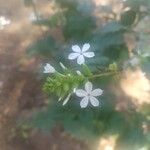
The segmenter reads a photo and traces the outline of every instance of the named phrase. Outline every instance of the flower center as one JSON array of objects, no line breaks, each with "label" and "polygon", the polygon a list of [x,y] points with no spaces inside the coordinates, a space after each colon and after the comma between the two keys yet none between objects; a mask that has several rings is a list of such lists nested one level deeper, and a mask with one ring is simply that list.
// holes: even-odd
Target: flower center
[{"label": "flower center", "polygon": [[91,94],[89,93],[86,94],[88,95],[86,96],[91,97]]}]

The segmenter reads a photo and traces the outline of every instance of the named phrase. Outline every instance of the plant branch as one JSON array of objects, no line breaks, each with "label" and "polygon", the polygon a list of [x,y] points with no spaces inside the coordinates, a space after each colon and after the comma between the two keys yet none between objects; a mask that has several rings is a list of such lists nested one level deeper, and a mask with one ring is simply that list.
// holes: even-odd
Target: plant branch
[{"label": "plant branch", "polygon": [[112,72],[106,72],[94,75],[88,78],[88,79],[92,79],[99,78],[105,76],[114,75],[119,74],[119,71],[114,71]]}]

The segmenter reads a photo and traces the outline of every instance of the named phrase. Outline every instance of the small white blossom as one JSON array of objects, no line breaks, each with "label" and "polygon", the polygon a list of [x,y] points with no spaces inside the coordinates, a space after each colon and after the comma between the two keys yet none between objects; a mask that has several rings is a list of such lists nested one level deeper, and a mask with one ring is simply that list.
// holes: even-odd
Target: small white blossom
[{"label": "small white blossom", "polygon": [[80,103],[81,108],[86,108],[89,102],[95,107],[99,106],[99,102],[97,98],[94,98],[103,94],[103,90],[99,89],[100,88],[92,90],[93,86],[91,82],[87,82],[85,85],[85,90],[80,89],[76,90],[76,95],[79,97],[83,97],[83,98]]},{"label": "small white blossom", "polygon": [[33,11],[29,16],[29,20],[32,22],[33,22],[37,21],[37,17]]},{"label": "small white blossom", "polygon": [[3,26],[9,25],[11,21],[3,16],[0,16],[0,30],[1,30],[5,27]]},{"label": "small white blossom", "polygon": [[33,23],[38,21],[42,19],[42,16],[40,12],[34,13],[36,12],[32,12],[29,16],[28,18],[32,23],[33,21]]},{"label": "small white blossom", "polygon": [[86,52],[89,50],[90,46],[90,44],[89,43],[85,43],[82,48],[82,49],[77,45],[73,45],[72,47],[73,53],[70,53],[68,57],[68,59],[73,60],[73,59],[77,59],[77,63],[80,65],[85,63],[85,57],[86,57],[90,58],[95,56],[94,52]]},{"label": "small white blossom", "polygon": [[75,72],[79,75],[82,75],[82,73],[78,70]]},{"label": "small white blossom", "polygon": [[56,71],[55,68],[48,63],[46,63],[46,65],[44,67],[44,72],[42,73],[54,73]]}]

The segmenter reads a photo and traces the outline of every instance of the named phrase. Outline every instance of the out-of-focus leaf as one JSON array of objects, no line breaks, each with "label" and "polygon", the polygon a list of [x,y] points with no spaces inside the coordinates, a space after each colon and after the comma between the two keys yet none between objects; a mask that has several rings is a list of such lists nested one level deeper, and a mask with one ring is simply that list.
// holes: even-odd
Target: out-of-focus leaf
[{"label": "out-of-focus leaf", "polygon": [[150,41],[149,43],[150,39],[150,35],[148,34],[142,34],[142,32],[139,36],[139,39],[137,43],[137,50],[138,50],[142,53],[148,53],[150,56],[150,43],[149,45]]},{"label": "out-of-focus leaf", "polygon": [[78,4],[77,9],[78,11],[85,15],[89,15],[94,11],[95,7],[94,3],[92,2],[94,1],[88,0],[81,0],[83,1],[79,0],[78,0]]},{"label": "out-of-focus leaf", "polygon": [[139,11],[141,6],[143,6],[149,9],[150,7],[150,1],[148,0],[126,0],[125,2],[127,6],[131,8],[131,9],[135,11]]},{"label": "out-of-focus leaf", "polygon": [[47,36],[47,37],[42,38],[38,40],[34,43],[28,47],[27,51],[28,55],[41,55],[45,56],[49,57],[47,56],[52,56],[52,54],[54,54],[57,48],[57,45],[55,41],[51,36]]},{"label": "out-of-focus leaf", "polygon": [[71,10],[74,10],[77,6],[77,1],[73,0],[55,0],[57,4],[58,4],[62,7],[60,8],[67,8]]},{"label": "out-of-focus leaf", "polygon": [[150,59],[148,60],[143,61],[141,65],[143,72],[145,72],[148,78],[150,79]]},{"label": "out-of-focus leaf", "polygon": [[28,7],[28,6],[32,6],[34,2],[34,0],[23,0],[24,4],[24,5]]},{"label": "out-of-focus leaf", "polygon": [[110,22],[105,25],[101,30],[103,31],[101,32],[106,34],[107,33],[115,32],[126,29],[124,27],[124,26],[119,23],[115,21],[111,22]]},{"label": "out-of-focus leaf", "polygon": [[121,16],[121,24],[125,26],[130,26],[135,22],[137,14],[136,13],[134,10],[127,10],[129,11],[125,11]]},{"label": "out-of-focus leaf", "polygon": [[150,25],[150,16],[146,16],[140,20],[140,23],[139,21],[134,30],[137,32],[145,33],[150,32],[150,27],[149,29]]},{"label": "out-of-focus leaf", "polygon": [[121,148],[123,150],[127,150],[125,149],[132,150],[136,150],[143,146],[143,145],[147,143],[147,141],[146,137],[143,132],[143,130],[141,126],[142,126],[142,123],[145,119],[141,114],[137,113],[133,113],[128,116],[128,119],[130,120],[126,120],[126,124],[124,124],[124,128],[120,134],[119,138],[118,136],[117,145],[118,145],[117,148],[119,149]]},{"label": "out-of-focus leaf", "polygon": [[48,28],[53,27],[54,27],[58,26],[63,25],[65,21],[65,17],[63,16],[62,12],[59,12],[55,14],[49,18],[45,19],[46,18],[41,18],[33,23],[36,23],[34,24],[50,27]]},{"label": "out-of-focus leaf", "polygon": [[70,39],[78,40],[82,40],[86,38],[91,34],[92,30],[96,27],[94,18],[89,16],[83,16],[80,14],[77,13],[72,15],[67,15],[66,18],[66,23],[63,28],[63,33],[66,40],[72,40]]},{"label": "out-of-focus leaf", "polygon": [[94,35],[92,40],[93,46],[94,51],[95,49],[95,54],[96,56],[94,57],[99,57],[99,61],[101,61],[101,57],[103,56],[103,57],[107,58],[107,63],[113,63],[115,61],[116,63],[116,61],[120,63],[127,59],[128,57],[128,52],[126,47],[124,41],[122,34],[122,31],[118,32],[103,34],[98,34]]}]

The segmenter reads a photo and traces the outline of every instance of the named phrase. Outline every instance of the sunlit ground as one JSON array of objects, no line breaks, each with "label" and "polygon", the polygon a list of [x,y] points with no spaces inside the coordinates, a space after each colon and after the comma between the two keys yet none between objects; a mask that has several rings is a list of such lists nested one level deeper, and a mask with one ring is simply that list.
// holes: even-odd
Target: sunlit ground
[{"label": "sunlit ground", "polygon": [[115,144],[117,136],[111,136],[113,137],[102,138],[99,142],[97,147],[96,150],[115,150],[114,147],[115,149]]},{"label": "sunlit ground", "polygon": [[150,104],[150,82],[146,76],[146,74],[139,69],[135,71],[126,71],[126,73],[124,77],[121,82],[121,86],[123,90],[127,95],[131,97],[132,102],[136,104],[136,105],[140,105],[145,103]]}]

